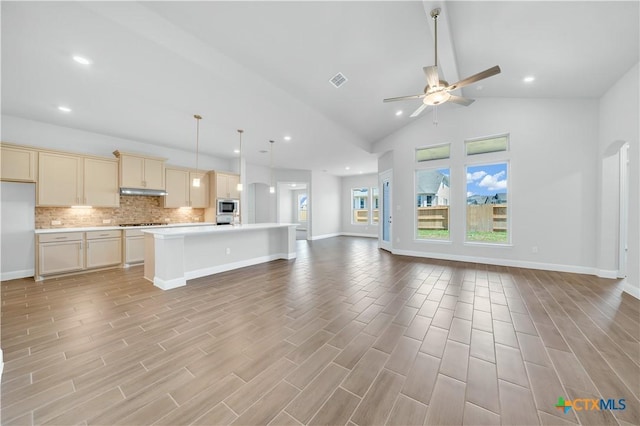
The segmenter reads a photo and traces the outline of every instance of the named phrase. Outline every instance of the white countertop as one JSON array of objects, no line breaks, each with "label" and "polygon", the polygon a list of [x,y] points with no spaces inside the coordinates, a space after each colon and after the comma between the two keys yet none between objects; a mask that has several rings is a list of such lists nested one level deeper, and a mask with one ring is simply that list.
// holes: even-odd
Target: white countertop
[{"label": "white countertop", "polygon": [[259,223],[257,224],[227,225],[222,225],[218,226],[214,225],[204,226],[197,226],[176,228],[158,227],[148,228],[143,230],[144,233],[152,234],[157,238],[161,238],[175,236],[181,236],[196,235],[216,233],[226,233],[258,230],[289,227],[297,227],[298,224],[292,223]]},{"label": "white countertop", "polygon": [[86,227],[62,228],[40,229],[35,229],[35,234],[61,233],[62,232],[78,232],[95,231],[116,230],[139,229],[171,228],[182,227],[193,227],[212,226],[216,226],[216,223],[202,222],[196,222],[194,223],[171,223],[164,225],[138,226],[108,226]]}]

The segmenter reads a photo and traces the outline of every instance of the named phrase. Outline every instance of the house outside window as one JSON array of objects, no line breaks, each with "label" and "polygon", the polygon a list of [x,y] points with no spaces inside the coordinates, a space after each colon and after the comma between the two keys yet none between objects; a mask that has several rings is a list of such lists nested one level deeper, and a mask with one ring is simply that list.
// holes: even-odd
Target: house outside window
[{"label": "house outside window", "polygon": [[306,222],[307,220],[307,201],[308,199],[307,194],[299,194],[298,196],[297,205],[298,221],[301,222]]},{"label": "house outside window", "polygon": [[369,188],[356,188],[352,190],[352,224],[369,224]]},{"label": "house outside window", "polygon": [[450,185],[450,168],[440,168],[436,169],[416,170],[416,177],[417,239],[429,239],[450,240],[449,225]]},{"label": "house outside window", "polygon": [[371,223],[373,224],[377,224],[379,220],[379,191],[377,187],[373,187],[375,188],[371,188],[372,196],[372,212]]}]

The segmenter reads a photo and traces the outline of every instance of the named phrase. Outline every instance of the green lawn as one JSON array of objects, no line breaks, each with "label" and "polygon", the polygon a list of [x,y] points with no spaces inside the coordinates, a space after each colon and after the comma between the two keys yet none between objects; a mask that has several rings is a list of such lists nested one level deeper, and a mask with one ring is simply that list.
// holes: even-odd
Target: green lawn
[{"label": "green lawn", "polygon": [[[476,232],[467,232],[467,241],[476,242],[484,242],[507,243],[508,241],[506,232],[482,232],[476,231]],[[450,235],[448,230],[418,230],[418,238],[425,239],[429,239],[448,240]]]}]

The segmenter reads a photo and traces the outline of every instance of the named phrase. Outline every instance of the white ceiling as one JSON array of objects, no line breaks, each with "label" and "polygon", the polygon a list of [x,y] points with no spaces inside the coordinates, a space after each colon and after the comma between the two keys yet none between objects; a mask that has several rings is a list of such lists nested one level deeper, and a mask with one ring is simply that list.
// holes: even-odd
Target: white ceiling
[{"label": "white ceiling", "polygon": [[[464,89],[462,94],[479,100],[467,109],[469,115],[483,97],[597,98],[639,60],[639,2],[444,2],[422,1],[150,2],[6,2],[2,2],[2,113],[40,121],[170,147],[193,150],[195,143],[195,114],[202,114],[200,150],[208,154],[231,159],[238,144],[237,128],[245,129],[243,144],[247,162],[268,165],[269,139],[275,140],[274,159],[275,167],[320,170],[339,175],[375,172],[378,157],[370,152],[373,143],[414,120],[408,117],[421,101],[382,103],[383,98],[421,93],[425,84],[422,67],[433,64],[433,24],[427,13],[436,6],[444,8],[439,21],[439,63],[442,76],[451,83],[495,65],[501,65],[502,73]],[[339,71],[349,80],[338,90],[327,81]],[[92,59],[95,63],[87,68],[70,60],[75,53]],[[57,106],[63,104],[74,110],[68,114],[59,113]],[[531,85],[521,82],[527,74],[537,78]],[[403,116],[394,115],[401,108]]]}]

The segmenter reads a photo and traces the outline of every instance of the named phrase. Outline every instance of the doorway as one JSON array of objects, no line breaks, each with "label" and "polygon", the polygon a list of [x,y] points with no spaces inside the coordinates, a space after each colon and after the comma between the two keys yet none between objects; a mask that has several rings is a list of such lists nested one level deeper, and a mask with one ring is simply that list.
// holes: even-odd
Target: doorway
[{"label": "doorway", "polygon": [[620,148],[619,155],[619,162],[620,180],[619,191],[620,189],[619,200],[620,203],[619,210],[620,215],[619,220],[619,245],[618,274],[618,278],[625,278],[627,275],[628,238],[628,222],[629,200],[629,173],[628,169],[629,159],[628,153],[630,144],[626,143]]},{"label": "doorway", "polygon": [[379,174],[379,185],[382,189],[381,193],[382,199],[382,211],[380,223],[379,238],[379,248],[392,252],[392,175],[392,171],[388,170]]},{"label": "doorway", "polygon": [[305,240],[309,239],[309,219],[310,221],[309,213],[310,199],[308,191],[308,186],[306,182],[278,182],[277,187],[277,215],[279,223],[297,223],[296,236],[296,240]]}]

